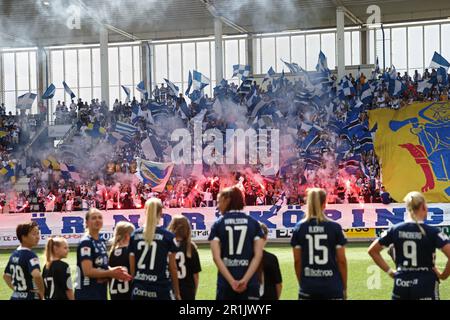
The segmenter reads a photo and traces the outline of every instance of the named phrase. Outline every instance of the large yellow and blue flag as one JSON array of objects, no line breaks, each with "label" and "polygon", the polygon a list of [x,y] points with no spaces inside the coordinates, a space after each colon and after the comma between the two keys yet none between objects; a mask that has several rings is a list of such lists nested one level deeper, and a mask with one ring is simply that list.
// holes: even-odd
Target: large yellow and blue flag
[{"label": "large yellow and blue flag", "polygon": [[15,170],[14,172],[15,165],[13,162],[9,162],[6,166],[1,169],[0,170],[0,174],[10,179],[11,182],[15,183]]},{"label": "large yellow and blue flag", "polygon": [[152,191],[159,192],[163,192],[166,185],[171,175],[174,165],[173,163],[162,163],[149,161],[138,158],[137,161],[137,170],[136,175],[144,184],[148,184],[152,187]]},{"label": "large yellow and blue flag", "polygon": [[45,159],[41,160],[43,167],[47,168],[51,167],[54,170],[60,170],[60,166],[59,162],[54,156],[50,155]]},{"label": "large yellow and blue flag", "polygon": [[450,202],[450,102],[444,102],[435,102],[415,103],[399,110],[382,109],[372,110],[369,113],[370,128],[378,127],[374,141],[375,151],[380,160],[382,180],[387,190],[396,201],[401,201],[406,194],[411,191],[421,191],[429,202]]}]

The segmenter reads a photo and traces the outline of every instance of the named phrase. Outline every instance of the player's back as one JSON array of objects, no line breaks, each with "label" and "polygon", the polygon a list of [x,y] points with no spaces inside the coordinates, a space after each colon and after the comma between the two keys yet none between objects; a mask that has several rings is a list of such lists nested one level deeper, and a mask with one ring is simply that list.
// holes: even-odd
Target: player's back
[{"label": "player's back", "polygon": [[130,254],[135,256],[135,274],[132,285],[142,289],[147,289],[155,286],[158,287],[167,287],[171,286],[171,282],[168,267],[168,254],[176,252],[177,248],[174,235],[170,232],[161,227],[156,227],[153,240],[150,244],[144,239],[143,228],[140,228],[135,231],[131,237],[130,244],[128,249]]},{"label": "player's back", "polygon": [[31,274],[34,269],[40,270],[39,260],[35,253],[28,248],[20,247],[14,251],[10,257],[7,265],[5,269],[5,274],[9,274],[12,279],[12,284],[14,288],[14,292],[11,299],[38,299],[38,295],[32,291],[37,289],[36,285],[34,282]]},{"label": "player's back", "polygon": [[44,266],[42,274],[45,286],[45,300],[68,300],[67,293],[67,289],[72,289],[71,274],[69,265],[61,260],[58,260],[51,263],[50,267]]},{"label": "player's back", "polygon": [[383,234],[379,240],[380,244],[386,246],[392,243],[394,244],[394,252],[397,271],[402,272],[431,271],[434,266],[435,254],[436,248],[442,247],[441,242],[446,241],[446,236],[441,234],[439,230],[435,227],[420,223],[420,227],[416,222],[404,222],[394,226],[388,231]]},{"label": "player's back", "polygon": [[[241,279],[246,272],[254,255],[254,241],[258,239],[262,238],[262,232],[258,222],[253,218],[242,212],[236,211],[229,211],[216,221],[211,230],[210,240],[219,240],[221,248],[221,257],[225,265],[229,270],[235,279]],[[218,280],[219,284],[225,285],[226,281],[219,272]],[[256,273],[248,283],[257,284]]]},{"label": "player's back", "polygon": [[338,223],[331,221],[319,222],[314,218],[307,221],[302,221],[298,223],[294,230],[291,243],[294,248],[301,248],[301,260],[302,264],[301,277],[301,291],[315,294],[319,294],[328,291],[339,292],[343,290],[342,279],[338,267],[336,253],[337,249],[345,245],[347,241],[346,240],[341,227]]},{"label": "player's back", "polygon": [[[113,279],[111,279],[109,288],[111,300],[129,300],[131,295],[130,292],[130,284],[128,281],[124,281]],[[129,256],[128,247],[123,247],[121,248],[117,248],[110,253],[109,260],[109,266],[112,267],[121,266],[126,268],[129,273]]]}]

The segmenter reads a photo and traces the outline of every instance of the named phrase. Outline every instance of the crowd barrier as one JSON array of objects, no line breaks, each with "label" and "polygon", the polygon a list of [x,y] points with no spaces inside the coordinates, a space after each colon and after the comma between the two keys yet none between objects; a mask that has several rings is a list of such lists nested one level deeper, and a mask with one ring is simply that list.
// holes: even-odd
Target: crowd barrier
[{"label": "crowd barrier", "polygon": [[[340,205],[328,205],[326,212],[328,218],[337,222],[343,227],[349,240],[362,239],[371,239],[376,237],[381,229],[385,229],[394,224],[405,221],[407,214],[403,204],[344,204]],[[66,238],[71,245],[77,244],[85,231],[85,212],[77,211],[75,212],[42,212],[7,214],[0,215],[0,247],[12,247],[18,245],[15,233],[16,225],[31,220],[38,222],[42,239],[39,245],[43,245],[49,236],[60,235]],[[268,226],[269,230],[269,239],[273,241],[288,242],[295,226],[305,215],[306,206],[284,206],[280,208],[273,206],[249,206],[244,209],[248,214]],[[174,215],[185,215],[191,223],[193,240],[200,242],[207,240],[212,225],[220,215],[215,208],[165,208],[163,212],[162,224],[167,227]],[[139,208],[134,210],[122,210],[104,211],[103,218],[104,225],[101,237],[106,240],[111,239],[114,227],[119,221],[129,221],[137,227],[142,226],[144,219],[144,210]],[[442,227],[450,226],[450,203],[430,203],[428,217],[425,223]],[[450,227],[444,229],[449,231]]]}]

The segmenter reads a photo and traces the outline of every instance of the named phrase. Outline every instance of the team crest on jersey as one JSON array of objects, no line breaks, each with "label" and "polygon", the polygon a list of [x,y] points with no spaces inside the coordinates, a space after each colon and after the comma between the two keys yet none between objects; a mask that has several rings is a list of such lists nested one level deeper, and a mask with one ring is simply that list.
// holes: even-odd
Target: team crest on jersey
[{"label": "team crest on jersey", "polygon": [[103,264],[103,257],[100,256],[96,258],[95,261],[95,265],[100,266]]},{"label": "team crest on jersey", "polygon": [[35,258],[30,259],[30,263],[32,267],[33,266],[39,265],[39,260],[36,256]]},{"label": "team crest on jersey", "polygon": [[115,248],[114,255],[116,256],[120,256],[122,253],[122,248],[117,248],[116,250]]},{"label": "team crest on jersey", "polygon": [[89,247],[82,247],[81,250],[81,256],[90,256],[91,254],[91,248]]}]

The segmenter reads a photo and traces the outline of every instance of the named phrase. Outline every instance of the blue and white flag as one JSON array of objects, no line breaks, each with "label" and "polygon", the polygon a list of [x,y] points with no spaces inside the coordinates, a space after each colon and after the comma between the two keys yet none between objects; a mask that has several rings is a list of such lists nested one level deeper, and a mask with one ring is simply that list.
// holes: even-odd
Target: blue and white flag
[{"label": "blue and white flag", "polygon": [[33,103],[36,98],[37,94],[31,93],[27,93],[17,98],[17,103],[16,108],[20,110],[24,110],[31,109]]},{"label": "blue and white flag", "polygon": [[437,71],[437,82],[442,86],[447,86],[448,84],[448,70],[442,67],[439,67]]},{"label": "blue and white flag", "polygon": [[126,95],[126,98],[124,103],[126,104],[130,102],[130,89],[126,87],[123,85],[121,86],[124,91]]},{"label": "blue and white flag", "polygon": [[356,90],[353,85],[353,84],[350,79],[346,76],[341,79],[341,80],[338,87],[339,95],[342,101],[346,96],[352,96],[356,94]]},{"label": "blue and white flag", "polygon": [[388,90],[390,95],[395,97],[401,95],[406,88],[406,87],[402,82],[401,80],[395,79],[390,79],[389,82]]},{"label": "blue and white flag", "polygon": [[296,63],[290,63],[283,61],[285,60],[280,59],[289,69],[291,73],[296,74],[300,73],[304,70]]},{"label": "blue and white flag", "polygon": [[431,81],[425,80],[421,80],[423,81],[418,81],[418,83],[417,92],[421,93],[425,95],[429,95],[428,94],[432,88],[433,84]]},{"label": "blue and white flag", "polygon": [[112,132],[108,134],[107,141],[113,145],[117,145],[121,147],[128,145],[131,143],[131,137],[127,135],[122,134],[118,132]]},{"label": "blue and white flag", "polygon": [[63,85],[65,90],[67,94],[69,94],[71,99],[74,99],[76,96],[75,95],[65,81],[63,81]]},{"label": "blue and white flag", "polygon": [[185,96],[188,96],[190,92],[193,82],[192,74],[190,70],[189,72],[188,81],[188,86],[186,91],[185,92]]},{"label": "blue and white flag", "polygon": [[271,66],[262,82],[263,83],[271,79],[275,76],[276,73],[272,67]]},{"label": "blue and white flag", "polygon": [[237,76],[239,79],[244,80],[250,76],[250,73],[251,69],[250,65],[233,65],[233,74],[232,76],[233,78]]},{"label": "blue and white flag", "polygon": [[136,88],[141,94],[146,95],[148,94],[148,91],[146,90],[144,81],[141,81],[137,86]]},{"label": "blue and white flag", "polygon": [[71,179],[77,182],[81,182],[81,178],[75,167],[76,166],[65,164],[66,163],[61,163],[59,164],[62,177],[66,180],[70,180]]},{"label": "blue and white flag", "polygon": [[164,79],[166,83],[169,90],[168,89],[168,94],[171,96],[176,97],[178,96],[179,88],[177,86],[167,79]]},{"label": "blue and white flag", "polygon": [[202,90],[207,86],[210,84],[210,79],[209,79],[201,73],[195,70],[194,69],[192,77],[193,79],[193,88],[197,90]]},{"label": "blue and white flag", "polygon": [[134,126],[133,125],[118,121],[115,126],[115,131],[119,133],[127,136],[131,136],[137,132],[138,130],[138,128]]},{"label": "blue and white flag", "polygon": [[317,65],[316,66],[316,70],[319,72],[327,72],[329,71],[327,63],[327,59],[323,52],[321,51],[320,51]]},{"label": "blue and white flag", "polygon": [[56,88],[53,83],[47,88],[47,89],[42,96],[42,99],[49,99],[53,98],[55,94]]},{"label": "blue and white flag", "polygon": [[180,103],[180,110],[182,114],[182,118],[184,119],[192,117],[191,116],[191,111],[188,106],[186,102],[187,101],[182,101],[184,102]]},{"label": "blue and white flag", "polygon": [[450,63],[443,57],[440,54],[436,52],[435,51],[432,60],[430,64],[430,68],[433,68],[438,69],[442,67],[443,68],[448,72],[449,66],[450,68]]},{"label": "blue and white flag", "polygon": [[363,104],[368,105],[372,102],[373,98],[373,95],[372,90],[369,83],[367,81],[361,88],[361,92],[360,99]]}]

